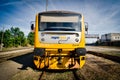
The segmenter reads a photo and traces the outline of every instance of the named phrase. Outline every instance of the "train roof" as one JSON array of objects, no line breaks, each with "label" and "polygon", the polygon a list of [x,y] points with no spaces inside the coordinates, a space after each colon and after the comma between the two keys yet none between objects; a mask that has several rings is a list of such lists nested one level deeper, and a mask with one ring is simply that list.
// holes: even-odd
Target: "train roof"
[{"label": "train roof", "polygon": [[41,12],[39,13],[40,15],[44,14],[48,14],[59,13],[68,14],[72,14],[81,15],[81,13],[74,12],[70,11],[44,11],[46,12]]}]

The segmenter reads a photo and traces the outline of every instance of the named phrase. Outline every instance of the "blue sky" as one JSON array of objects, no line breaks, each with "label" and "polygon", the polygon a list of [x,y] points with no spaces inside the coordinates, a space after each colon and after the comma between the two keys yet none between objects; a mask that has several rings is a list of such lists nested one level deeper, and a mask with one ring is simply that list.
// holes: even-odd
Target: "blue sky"
[{"label": "blue sky", "polygon": [[[48,10],[63,10],[79,12],[83,14],[85,18],[85,21],[89,23],[89,33],[92,34],[103,34],[113,32],[120,32],[120,0],[48,0]],[[39,12],[45,11],[45,1],[47,0],[0,0],[0,30],[2,30],[2,27],[6,27],[4,28],[7,29],[13,26],[15,27],[19,27],[26,35],[30,32],[30,22],[35,20],[35,15]]]}]

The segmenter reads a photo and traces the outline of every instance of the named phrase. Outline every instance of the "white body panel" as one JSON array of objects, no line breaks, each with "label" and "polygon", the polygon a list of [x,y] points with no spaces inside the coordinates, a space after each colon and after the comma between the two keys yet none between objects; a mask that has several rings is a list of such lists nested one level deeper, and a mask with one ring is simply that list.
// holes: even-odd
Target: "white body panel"
[{"label": "white body panel", "polygon": [[39,32],[39,38],[40,42],[44,43],[48,43],[51,44],[49,43],[54,44],[72,44],[70,43],[76,44],[80,42],[81,38],[81,32],[69,31],[46,31],[42,32]]}]

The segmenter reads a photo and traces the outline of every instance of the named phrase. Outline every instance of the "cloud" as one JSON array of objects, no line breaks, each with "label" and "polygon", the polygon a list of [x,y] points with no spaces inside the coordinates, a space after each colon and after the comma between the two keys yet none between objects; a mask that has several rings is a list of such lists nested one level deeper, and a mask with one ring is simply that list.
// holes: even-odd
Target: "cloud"
[{"label": "cloud", "polygon": [[[113,5],[112,2],[108,0],[109,1],[99,0],[95,0],[94,2],[90,0],[49,0],[48,9],[49,10],[65,10],[79,12],[83,14],[85,18],[85,21],[89,23],[89,33],[92,34],[102,34],[112,32],[120,32],[120,8],[120,3],[115,1]],[[7,8],[13,11],[10,11],[12,12],[6,10],[0,11],[4,13],[3,15],[0,15],[1,18],[0,21],[1,22],[0,25],[2,25],[6,24],[6,26],[9,25],[14,25],[18,26],[27,34],[30,28],[30,21],[34,21],[35,19],[35,15],[39,12],[45,11],[45,0],[24,0],[20,1],[8,2],[0,5],[0,7],[9,6],[9,5],[13,5],[15,9],[11,8]]]},{"label": "cloud", "polygon": [[1,4],[0,3],[1,8],[3,6],[15,5],[22,4],[22,2],[20,1],[16,1],[12,2],[9,2]]},{"label": "cloud", "polygon": [[7,7],[7,8],[12,11],[9,12],[5,10],[4,11],[0,11],[4,14],[0,16],[1,17],[0,22],[0,30],[2,30],[2,26],[4,26],[6,30],[7,29],[8,29],[12,27],[12,26],[19,27],[23,32],[24,30],[25,35],[29,35],[28,34],[30,31],[30,23],[31,21],[35,21],[35,17],[38,12],[43,11],[43,5],[39,4],[35,2],[30,3],[29,1],[20,1],[22,2],[19,2],[23,4],[18,4],[18,2],[11,2],[3,4],[2,6],[7,6],[12,5],[16,8],[15,9]]},{"label": "cloud", "polygon": [[22,1],[26,6],[30,8],[31,11],[37,11],[35,7],[34,9],[34,5],[30,5],[29,1],[22,0]]},{"label": "cloud", "polygon": [[[85,10],[84,14],[85,16],[85,20],[88,21],[89,25],[89,32],[91,33],[95,33],[93,34],[97,33],[102,34],[112,32],[117,32],[119,31],[114,28],[118,28],[119,21],[114,17],[118,17],[118,15],[116,14],[120,13],[120,10],[118,9],[118,5],[112,5],[112,7],[111,9],[109,6],[104,6],[106,5],[103,6],[101,2],[98,2],[93,4],[85,3],[86,4],[85,6]],[[111,4],[109,4],[110,5],[111,7]]]}]

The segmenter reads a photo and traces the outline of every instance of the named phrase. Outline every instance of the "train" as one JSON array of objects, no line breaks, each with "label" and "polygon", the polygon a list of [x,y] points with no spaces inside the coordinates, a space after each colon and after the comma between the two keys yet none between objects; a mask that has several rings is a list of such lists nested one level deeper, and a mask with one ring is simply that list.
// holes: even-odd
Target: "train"
[{"label": "train", "polygon": [[34,30],[35,35],[34,40],[34,54],[33,59],[34,65],[35,65],[37,69],[74,69],[78,69],[82,68],[85,63],[86,58],[85,37],[86,31],[88,30],[88,26],[84,21],[84,16],[80,13],[69,11],[44,11],[46,12],[41,12],[36,15],[35,24],[36,25],[32,24],[31,27],[31,29]]}]

